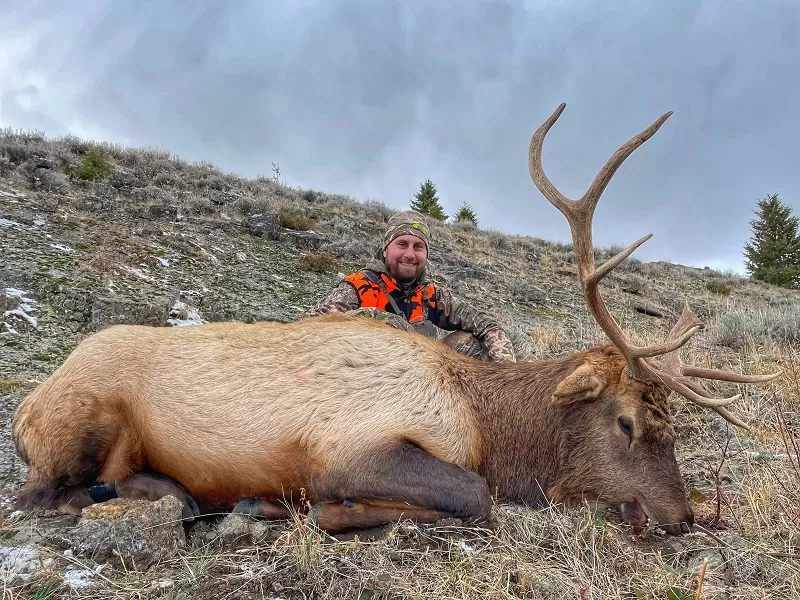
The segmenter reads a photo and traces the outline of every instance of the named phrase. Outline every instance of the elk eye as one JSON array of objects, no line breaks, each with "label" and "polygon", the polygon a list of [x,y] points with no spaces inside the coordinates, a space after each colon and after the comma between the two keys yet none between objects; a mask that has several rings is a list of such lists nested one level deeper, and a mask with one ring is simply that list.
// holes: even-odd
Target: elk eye
[{"label": "elk eye", "polygon": [[622,416],[618,418],[618,423],[620,427],[626,435],[630,438],[632,438],[633,430],[633,425],[630,419]]},{"label": "elk eye", "polygon": [[647,392],[645,392],[642,397],[642,400],[646,403],[651,405],[655,405],[655,403],[651,394]]}]

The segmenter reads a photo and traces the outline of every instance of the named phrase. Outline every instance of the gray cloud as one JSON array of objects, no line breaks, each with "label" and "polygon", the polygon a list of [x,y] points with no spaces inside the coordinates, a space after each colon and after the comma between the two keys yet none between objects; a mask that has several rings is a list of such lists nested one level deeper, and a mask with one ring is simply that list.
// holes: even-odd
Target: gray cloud
[{"label": "gray cloud", "polygon": [[164,148],[191,160],[210,160],[222,168],[251,176],[268,172],[274,160],[289,184],[380,200],[403,209],[424,178],[434,179],[446,210],[455,211],[464,200],[474,207],[484,227],[568,241],[565,219],[537,191],[527,173],[527,146],[532,132],[564,100],[568,107],[545,141],[544,165],[552,181],[570,198],[581,195],[605,160],[617,147],[669,109],[675,112],[658,133],[628,159],[607,188],[595,217],[595,244],[629,243],[647,232],[655,236],[635,254],[644,259],[741,269],[741,253],[756,200],[775,191],[796,208],[799,179],[795,148],[800,132],[799,6],[793,0],[753,3],[676,0],[670,3],[620,0],[611,3],[494,1],[481,3],[305,0],[292,3],[237,2],[228,7],[216,2],[29,2],[0,2],[4,58],[0,58],[0,125]]}]

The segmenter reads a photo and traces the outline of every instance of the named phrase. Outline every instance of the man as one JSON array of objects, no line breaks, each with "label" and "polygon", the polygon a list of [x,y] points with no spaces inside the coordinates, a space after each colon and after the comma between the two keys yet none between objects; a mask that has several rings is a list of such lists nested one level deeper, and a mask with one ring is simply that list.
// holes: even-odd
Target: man
[{"label": "man", "polygon": [[428,253],[429,231],[423,215],[415,210],[396,213],[389,219],[380,255],[366,267],[345,277],[329,296],[318,303],[308,314],[313,315],[340,312],[367,315],[384,320],[388,325],[436,337],[435,327],[453,332],[441,340],[459,352],[479,359],[491,361],[516,361],[512,344],[506,331],[489,315],[455,298],[449,290],[433,283],[427,278],[426,267]]}]

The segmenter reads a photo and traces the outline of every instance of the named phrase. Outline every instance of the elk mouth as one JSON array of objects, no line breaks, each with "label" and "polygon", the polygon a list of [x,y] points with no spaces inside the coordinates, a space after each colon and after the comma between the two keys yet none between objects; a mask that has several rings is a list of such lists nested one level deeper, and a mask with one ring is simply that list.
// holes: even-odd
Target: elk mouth
[{"label": "elk mouth", "polygon": [[658,526],[669,534],[678,536],[691,532],[691,528],[692,524],[687,522],[671,523],[667,522],[663,523],[649,516],[649,512],[637,499],[631,501],[620,503],[620,509],[621,515],[624,521],[630,524],[635,534],[640,534],[649,519],[652,519]]},{"label": "elk mouth", "polygon": [[623,502],[620,506],[621,515],[623,520],[631,525],[635,534],[639,535],[642,531],[648,520],[648,516],[641,505],[636,499],[628,502]]}]

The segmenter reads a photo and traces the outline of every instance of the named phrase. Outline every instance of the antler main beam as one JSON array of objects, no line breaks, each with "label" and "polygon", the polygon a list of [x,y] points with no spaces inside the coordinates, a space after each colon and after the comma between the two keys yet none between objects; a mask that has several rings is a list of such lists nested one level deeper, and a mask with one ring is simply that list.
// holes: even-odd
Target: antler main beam
[{"label": "antler main beam", "polygon": [[[592,219],[598,201],[613,176],[627,157],[656,133],[673,113],[669,111],[658,118],[655,122],[622,145],[606,162],[582,197],[577,200],[568,199],[553,185],[544,172],[542,164],[542,150],[545,137],[567,106],[563,102],[556,110],[533,134],[529,148],[529,172],[534,183],[547,200],[565,216],[570,227],[581,286],[590,311],[602,329],[627,360],[629,373],[635,379],[660,383],[697,404],[714,410],[730,422],[743,427],[748,427],[723,407],[737,400],[739,395],[722,399],[711,398],[701,385],[689,378],[694,377],[741,383],[767,382],[779,376],[780,372],[767,375],[741,375],[715,369],[707,369],[684,364],[680,360],[679,351],[704,325],[687,306],[663,343],[641,347],[633,345],[609,311],[600,293],[599,283],[602,279],[653,235],[648,234],[618,253],[599,267],[595,265],[592,235]],[[655,367],[643,359],[664,355],[662,369]]]}]

